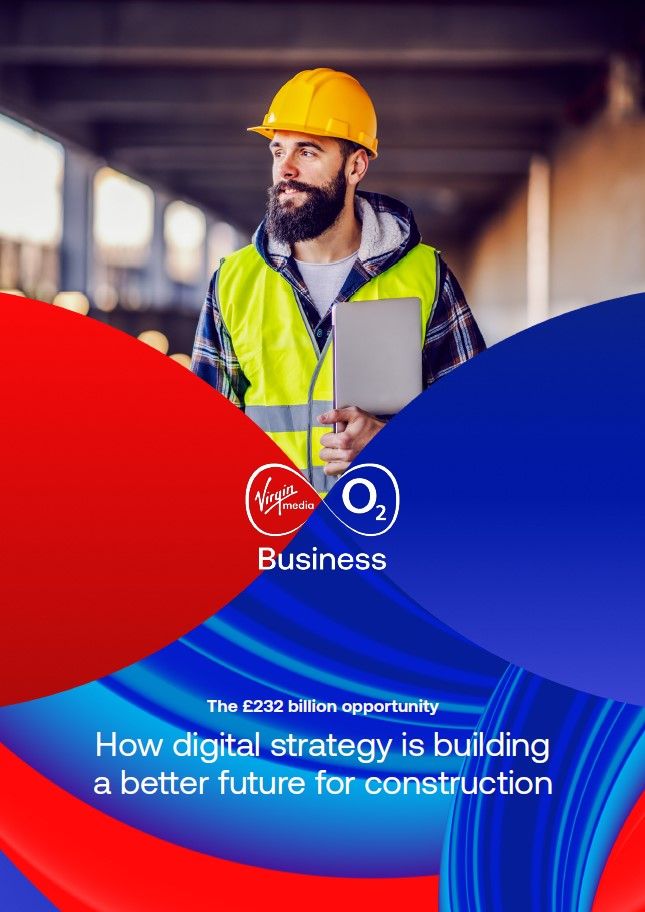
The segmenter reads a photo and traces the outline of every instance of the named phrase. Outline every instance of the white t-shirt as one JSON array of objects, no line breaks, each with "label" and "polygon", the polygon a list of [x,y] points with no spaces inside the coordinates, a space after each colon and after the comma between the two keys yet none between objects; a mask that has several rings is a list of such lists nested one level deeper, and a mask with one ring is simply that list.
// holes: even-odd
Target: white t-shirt
[{"label": "white t-shirt", "polygon": [[303,262],[296,259],[297,266],[308,289],[312,300],[321,317],[325,315],[340,291],[358,255],[357,251],[342,259],[331,263],[322,264]]}]

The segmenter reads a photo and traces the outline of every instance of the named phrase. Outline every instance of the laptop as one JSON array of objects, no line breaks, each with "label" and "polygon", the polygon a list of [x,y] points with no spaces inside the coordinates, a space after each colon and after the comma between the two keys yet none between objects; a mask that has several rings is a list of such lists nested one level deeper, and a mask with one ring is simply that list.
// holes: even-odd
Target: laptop
[{"label": "laptop", "polygon": [[334,406],[338,408],[356,406],[373,415],[392,415],[397,413],[422,392],[422,344],[425,328],[421,324],[421,302],[418,297],[364,301],[349,301],[334,305],[332,311],[334,354]]}]

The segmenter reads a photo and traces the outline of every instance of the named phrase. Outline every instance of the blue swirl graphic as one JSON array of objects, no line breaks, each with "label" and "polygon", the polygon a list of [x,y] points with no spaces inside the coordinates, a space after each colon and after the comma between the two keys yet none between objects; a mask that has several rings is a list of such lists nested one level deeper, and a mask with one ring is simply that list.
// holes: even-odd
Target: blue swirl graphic
[{"label": "blue swirl graphic", "polygon": [[[430,738],[434,729],[457,735],[474,727],[506,666],[433,619],[379,572],[345,572],[340,586],[337,572],[326,570],[314,573],[265,573],[222,611],[181,640],[154,655],[96,684],[0,711],[0,726],[6,743],[31,764],[72,793],[132,825],[185,846],[217,856],[283,870],[354,876],[437,873],[450,798],[368,796],[362,785],[368,775],[431,774],[458,766],[430,758],[403,757],[399,746],[404,730],[409,738]],[[393,740],[393,749],[384,764],[367,766],[354,757],[329,759],[228,758],[214,767],[193,756],[180,761],[182,775],[213,775],[225,768],[238,778],[253,770],[261,776],[302,775],[312,780],[317,769],[324,768],[332,775],[356,776],[357,787],[347,799],[312,793],[266,797],[218,795],[186,797],[93,795],[94,776],[107,775],[118,781],[124,767],[131,776],[157,775],[168,767],[168,759],[95,757],[96,729],[125,738],[164,738],[169,743],[191,731],[210,738],[222,731],[248,739],[260,727],[264,744],[291,733],[298,738],[325,737],[330,731],[339,738]],[[431,700],[442,705],[436,718],[416,713],[355,715],[312,713],[257,715],[239,712],[209,714],[206,698],[238,703],[242,700],[305,699],[328,703]],[[346,530],[337,531],[329,514],[316,514],[290,546],[291,550],[347,547]]]},{"label": "blue swirl graphic", "polygon": [[524,756],[510,758],[470,757],[465,761],[460,775],[481,777],[514,771],[515,776],[549,775],[553,782],[553,792],[514,797],[456,796],[442,862],[440,882],[442,912],[487,912],[491,909],[521,909],[530,912],[585,912],[590,909],[604,864],[622,824],[642,791],[645,766],[645,709],[605,700],[564,688],[511,666],[502,678],[479,725],[487,734],[508,731],[516,738],[536,739],[548,736],[553,750],[547,763],[537,765]]},{"label": "blue swirl graphic", "polygon": [[14,866],[4,854],[0,852],[0,908],[13,912],[56,912],[56,908],[30,881],[18,868]]}]

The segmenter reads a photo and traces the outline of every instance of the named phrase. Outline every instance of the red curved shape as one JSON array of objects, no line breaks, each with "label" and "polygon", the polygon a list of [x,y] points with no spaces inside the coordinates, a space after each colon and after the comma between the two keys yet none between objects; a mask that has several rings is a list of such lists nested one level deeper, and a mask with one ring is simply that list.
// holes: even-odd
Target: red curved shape
[{"label": "red curved shape", "polygon": [[643,870],[643,862],[645,858],[645,792],[643,792],[623,826],[610,854],[599,884],[593,906],[592,912],[642,912],[645,908],[645,876]]},{"label": "red curved shape", "polygon": [[[248,521],[244,504],[246,483],[254,470],[265,463],[286,461],[282,451],[235,407],[184,368],[140,342],[95,321],[44,303],[0,294],[0,316],[3,447],[0,451],[0,510],[5,534],[0,556],[0,598],[6,607],[0,650],[0,703],[13,703],[47,695],[104,676],[167,645],[211,615],[247,586],[258,573],[258,545],[267,543]],[[271,540],[279,550],[294,536]]]},{"label": "red curved shape", "polygon": [[272,871],[215,858],[177,846],[126,825],[94,809],[59,788],[5,748],[0,748],[0,845],[15,865],[63,912],[178,912],[184,910],[219,912],[278,912],[305,909],[309,912],[357,909],[385,910],[398,907],[438,912],[438,877],[368,879],[313,876]]}]

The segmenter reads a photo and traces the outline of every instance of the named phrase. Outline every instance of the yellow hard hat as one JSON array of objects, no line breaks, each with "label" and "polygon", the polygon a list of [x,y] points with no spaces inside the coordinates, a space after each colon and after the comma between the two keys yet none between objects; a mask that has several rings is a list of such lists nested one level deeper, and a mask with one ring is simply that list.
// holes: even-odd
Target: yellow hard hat
[{"label": "yellow hard hat", "polygon": [[377,156],[377,123],[375,110],[368,94],[355,78],[346,73],[327,68],[319,68],[300,72],[282,86],[274,98],[261,126],[247,128],[272,140],[276,131],[289,131],[345,139],[359,144],[367,148],[373,157]]}]

